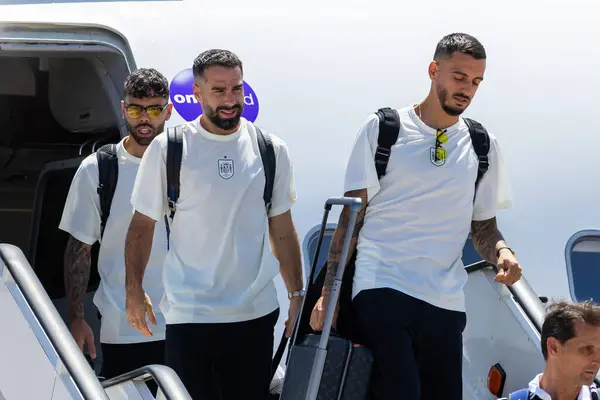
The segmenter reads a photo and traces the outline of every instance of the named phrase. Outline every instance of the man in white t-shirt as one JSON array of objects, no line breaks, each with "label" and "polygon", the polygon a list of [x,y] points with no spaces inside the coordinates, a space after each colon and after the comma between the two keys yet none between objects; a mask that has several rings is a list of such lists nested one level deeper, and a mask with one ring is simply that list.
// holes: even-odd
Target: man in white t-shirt
[{"label": "man in white t-shirt", "polygon": [[[178,374],[194,399],[264,399],[268,396],[274,340],[274,326],[279,316],[279,304],[273,279],[280,271],[291,299],[285,330],[289,337],[302,302],[303,289],[300,247],[290,210],[296,199],[291,159],[286,144],[278,137],[271,135],[276,161],[276,168],[271,207],[268,216],[263,196],[266,179],[257,140],[257,128],[241,116],[244,103],[242,63],[235,54],[225,50],[207,50],[194,60],[194,94],[204,113],[194,121],[183,125],[183,146],[180,176],[180,190],[169,238],[170,245],[164,264],[165,296],[160,305],[166,319],[166,362]],[[159,135],[144,154],[132,196],[135,212],[126,241],[127,287],[127,313],[131,324],[148,336],[152,334],[146,323],[145,313],[152,308],[141,280],[152,244],[151,238],[155,223],[168,212],[166,167],[167,135]]]},{"label": "man in white t-shirt", "polygon": [[577,304],[560,301],[549,306],[541,329],[541,350],[546,363],[544,371],[533,378],[527,388],[510,394],[505,400],[558,400],[562,399],[577,400],[599,400],[599,393],[594,380],[600,368],[600,307],[590,301]]},{"label": "man in white t-shirt", "polygon": [[[471,228],[473,243],[483,258],[499,267],[497,280],[510,286],[520,278],[521,270],[513,252],[506,244],[496,225],[496,211],[512,204],[507,174],[496,138],[490,134],[489,168],[480,181],[474,201],[478,159],[472,145],[468,127],[460,115],[467,108],[483,78],[486,56],[484,48],[474,37],[464,34],[452,34],[444,37],[438,44],[428,71],[432,83],[429,95],[423,102],[397,110],[400,123],[399,135],[391,150],[386,172],[379,181],[375,160],[379,129],[378,116],[371,115],[359,131],[347,167],[344,188],[346,196],[361,197],[363,206],[353,233],[352,251],[357,250],[352,291],[352,319],[359,338],[374,352],[375,364],[372,385],[374,399],[438,399],[441,389],[444,399],[462,400],[462,335],[466,322],[463,287],[468,278],[461,260],[462,250]],[[348,222],[348,210],[344,210],[332,239],[325,283],[311,316],[311,328],[321,330]]]},{"label": "man in white t-shirt", "polygon": [[[164,348],[165,326],[164,317],[158,312],[150,318],[156,326],[152,337],[145,336],[129,325],[125,310],[125,263],[124,252],[125,238],[133,212],[130,201],[135,179],[142,157],[148,146],[162,130],[171,113],[172,106],[169,102],[168,80],[156,70],[141,68],[131,73],[125,82],[122,111],[129,134],[116,145],[118,164],[117,182],[104,232],[101,231],[101,204],[98,192],[99,178],[99,167],[96,153],[83,160],[75,175],[70,188],[59,227],[70,234],[65,254],[65,279],[68,302],[70,327],[74,338],[81,348],[87,343],[91,358],[96,358],[93,333],[85,319],[83,304],[90,274],[92,245],[99,240],[98,270],[101,281],[93,299],[101,319],[100,340],[103,358],[101,377],[110,378],[149,364],[164,364]],[[166,253],[166,228],[163,221],[151,238],[153,245],[144,276],[144,288],[152,301],[159,302],[164,292],[161,276],[163,259]]]}]

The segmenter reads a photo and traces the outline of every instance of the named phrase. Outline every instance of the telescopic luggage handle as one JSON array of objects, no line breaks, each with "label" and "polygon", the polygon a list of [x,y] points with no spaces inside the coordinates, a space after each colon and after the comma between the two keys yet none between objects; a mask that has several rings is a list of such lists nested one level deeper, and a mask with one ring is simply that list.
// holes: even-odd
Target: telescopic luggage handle
[{"label": "telescopic luggage handle", "polygon": [[[334,282],[331,296],[327,311],[319,344],[315,356],[306,395],[306,400],[316,400],[327,355],[327,346],[333,321],[333,317],[338,300],[344,272],[346,265],[351,241],[355,226],[358,213],[361,210],[362,202],[361,198],[355,197],[342,197],[340,198],[331,198],[327,200],[325,205],[324,226],[326,222],[327,216],[333,205],[349,206],[350,210],[349,222],[344,239],[340,260]],[[325,230],[322,228],[320,234],[319,241],[321,241]],[[318,254],[319,248],[317,248],[316,260]]]}]

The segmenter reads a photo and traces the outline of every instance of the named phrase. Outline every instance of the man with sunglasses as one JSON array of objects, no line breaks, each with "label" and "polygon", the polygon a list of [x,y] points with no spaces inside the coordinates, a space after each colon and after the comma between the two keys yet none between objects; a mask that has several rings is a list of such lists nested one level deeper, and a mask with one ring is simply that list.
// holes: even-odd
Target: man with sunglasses
[{"label": "man with sunglasses", "polygon": [[[136,176],[142,157],[148,146],[158,134],[162,132],[166,121],[170,118],[172,106],[169,102],[169,88],[167,79],[155,69],[141,68],[130,74],[125,81],[122,113],[128,134],[115,146],[118,165],[117,183],[106,224],[102,233],[99,188],[99,168],[97,154],[92,154],[83,160],[73,179],[63,212],[60,228],[70,234],[65,254],[65,281],[67,294],[69,322],[72,335],[81,348],[87,344],[91,358],[96,357],[93,333],[84,316],[84,300],[90,274],[92,245],[99,240],[98,272],[101,279],[94,297],[101,323],[100,337],[103,359],[100,375],[107,379],[149,364],[164,364],[165,321],[159,310],[149,316],[153,326],[153,335],[149,337],[143,335],[129,324],[125,311],[125,268],[124,249],[126,233],[133,213],[130,202],[130,198]],[[144,286],[149,297],[153,303],[158,303],[164,292],[161,276],[163,260],[167,250],[166,229],[164,225],[154,230],[153,245],[144,276]],[[155,391],[157,386],[153,383],[148,385]]]},{"label": "man with sunglasses", "polygon": [[[487,54],[478,39],[459,33],[445,36],[438,44],[428,71],[432,83],[429,94],[422,103],[394,110],[400,127],[398,137],[392,145],[385,174],[380,176],[378,141],[380,121],[376,114],[370,116],[359,131],[346,169],[345,196],[360,197],[363,205],[353,235],[351,252],[356,249],[352,290],[352,331],[373,353],[375,360],[372,382],[373,399],[462,399],[462,334],[466,324],[465,302],[463,288],[468,278],[460,256],[471,227],[473,243],[482,257],[489,262],[498,265],[497,281],[511,286],[520,278],[521,270],[513,251],[507,246],[496,224],[496,210],[512,206],[511,191],[497,139],[491,135],[488,156],[489,166],[475,190],[479,161],[467,122],[459,116],[466,110],[483,79]],[[313,329],[321,331],[348,223],[348,210],[344,210],[332,239],[322,294],[312,312],[310,324]]]}]

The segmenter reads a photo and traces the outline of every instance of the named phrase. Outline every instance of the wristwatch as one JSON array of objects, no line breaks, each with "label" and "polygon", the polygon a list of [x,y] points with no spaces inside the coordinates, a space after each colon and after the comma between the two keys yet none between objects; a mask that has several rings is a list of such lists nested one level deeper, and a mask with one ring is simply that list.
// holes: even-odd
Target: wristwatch
[{"label": "wristwatch", "polygon": [[306,292],[304,289],[300,289],[302,290],[297,290],[293,292],[289,293],[288,294],[288,299],[292,299],[294,297],[304,297]]},{"label": "wristwatch", "polygon": [[508,249],[513,255],[513,256],[517,256],[516,255],[515,251],[511,248],[507,246],[503,246],[497,250],[496,255],[498,257],[499,257],[500,251],[504,249]]}]

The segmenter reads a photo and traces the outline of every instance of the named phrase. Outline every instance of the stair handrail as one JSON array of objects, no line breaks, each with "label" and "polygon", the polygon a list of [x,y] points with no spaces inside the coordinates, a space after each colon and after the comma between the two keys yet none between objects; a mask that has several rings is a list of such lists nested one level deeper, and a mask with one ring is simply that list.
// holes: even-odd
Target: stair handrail
[{"label": "stair handrail", "polygon": [[192,398],[179,377],[172,368],[162,365],[154,364],[145,366],[110,379],[103,381],[102,386],[106,388],[130,381],[139,380],[145,381],[153,378],[161,390],[164,397],[168,400],[192,400]]},{"label": "stair handrail", "polygon": [[48,296],[21,249],[11,244],[0,244],[0,260],[8,270],[45,333],[84,399],[89,400],[110,400],[103,387],[67,328],[62,318]]}]

